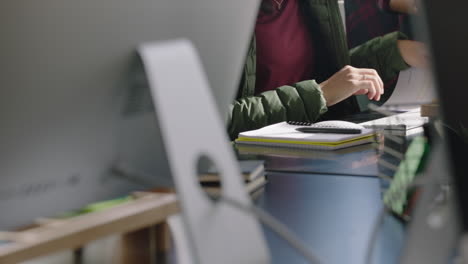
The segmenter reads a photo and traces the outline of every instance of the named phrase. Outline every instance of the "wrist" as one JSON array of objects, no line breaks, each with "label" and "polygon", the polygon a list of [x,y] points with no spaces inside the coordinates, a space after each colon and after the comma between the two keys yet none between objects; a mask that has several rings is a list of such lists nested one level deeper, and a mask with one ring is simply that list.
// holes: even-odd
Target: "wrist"
[{"label": "wrist", "polygon": [[330,99],[329,101],[329,96],[327,90],[326,88],[325,90],[326,83],[327,85],[328,80],[323,82],[322,82],[318,84],[322,94],[323,99],[325,103],[325,104],[327,107],[331,105],[329,103]]},{"label": "wrist", "polygon": [[429,64],[429,60],[425,45],[422,43],[416,41],[406,40],[398,40],[397,43],[398,48],[403,59],[408,65],[415,67],[427,67]]}]

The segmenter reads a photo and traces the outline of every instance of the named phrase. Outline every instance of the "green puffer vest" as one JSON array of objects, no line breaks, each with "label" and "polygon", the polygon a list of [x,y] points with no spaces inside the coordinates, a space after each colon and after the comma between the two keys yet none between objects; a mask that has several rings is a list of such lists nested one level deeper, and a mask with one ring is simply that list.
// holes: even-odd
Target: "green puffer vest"
[{"label": "green puffer vest", "polygon": [[[393,79],[398,72],[408,67],[401,56],[397,46],[397,40],[405,38],[401,33],[397,32],[373,39],[349,51],[346,39],[338,4],[336,0],[298,0],[300,8],[313,39],[316,58],[316,75],[314,80],[307,80],[291,85],[282,86],[274,90],[255,95],[256,59],[256,51],[255,36],[253,36],[247,55],[237,97],[230,107],[228,122],[228,131],[231,139],[235,139],[239,132],[255,129],[271,124],[287,120],[313,122],[322,119],[338,119],[344,116],[358,112],[368,103],[367,96],[353,96],[327,109],[326,103],[318,83],[327,79],[346,65],[362,68],[375,68],[384,82]],[[385,91],[385,95],[387,99],[393,91]]]}]

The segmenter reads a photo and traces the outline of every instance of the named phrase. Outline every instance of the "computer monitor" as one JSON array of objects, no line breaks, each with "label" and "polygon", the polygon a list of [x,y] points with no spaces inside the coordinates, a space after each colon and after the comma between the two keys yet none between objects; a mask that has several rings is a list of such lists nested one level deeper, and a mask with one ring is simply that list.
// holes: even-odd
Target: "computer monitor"
[{"label": "computer monitor", "polygon": [[466,66],[468,59],[468,34],[464,28],[467,24],[466,11],[468,7],[468,2],[459,0],[440,1],[436,0],[421,1],[424,16],[415,32],[423,30],[427,32],[424,38],[428,40],[432,56],[434,77],[436,84],[440,108],[439,114],[441,118],[440,127],[443,132],[440,142],[434,142],[428,167],[424,174],[423,192],[410,225],[408,239],[401,263],[451,263],[457,254],[457,243],[461,235],[460,230],[466,233],[468,229],[468,195],[466,191],[468,187],[468,168],[467,164],[468,150],[468,107],[466,101],[468,94],[466,87],[468,80],[468,74]]},{"label": "computer monitor", "polygon": [[439,88],[438,91],[440,100],[441,112],[445,124],[444,128],[447,136],[445,142],[449,153],[447,157],[450,167],[448,173],[451,173],[454,179],[460,206],[464,232],[468,231],[468,191],[468,168],[467,164],[468,150],[468,107],[466,99],[468,96],[468,91],[466,87],[468,83],[468,72],[467,68],[468,58],[468,33],[466,29],[468,22],[466,11],[468,7],[468,2],[459,0],[449,0],[441,2],[434,0],[425,0],[426,9],[430,31],[431,43],[433,48],[434,66]]},{"label": "computer monitor", "polygon": [[[212,0],[132,0],[93,0],[71,1],[46,0],[40,1],[5,0],[0,10],[0,88],[0,213],[0,230],[8,230],[28,224],[38,217],[49,217],[65,211],[78,208],[88,203],[127,194],[131,191],[150,187],[171,185],[172,181],[158,126],[144,80],[134,66],[137,46],[143,42],[165,40],[183,37],[192,41],[198,50],[220,112],[224,115],[237,90],[238,81],[253,28],[258,2],[247,0],[228,1]],[[120,175],[113,170],[119,165],[138,172],[134,178],[130,175]],[[185,87],[190,90],[190,82]],[[185,96],[181,89],[180,96]]]}]

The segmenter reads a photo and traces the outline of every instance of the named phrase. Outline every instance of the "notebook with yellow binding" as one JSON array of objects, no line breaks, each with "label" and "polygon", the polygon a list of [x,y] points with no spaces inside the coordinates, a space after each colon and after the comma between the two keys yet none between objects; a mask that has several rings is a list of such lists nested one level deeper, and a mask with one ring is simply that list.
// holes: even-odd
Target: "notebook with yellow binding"
[{"label": "notebook with yellow binding", "polygon": [[282,122],[258,129],[239,133],[239,135],[235,142],[239,144],[261,145],[266,146],[287,147],[300,148],[317,149],[332,150],[339,149],[362,144],[374,142],[376,138],[376,132],[372,129],[363,128],[359,134],[346,134],[324,133],[305,133],[295,130],[304,125],[294,125],[286,122]]}]

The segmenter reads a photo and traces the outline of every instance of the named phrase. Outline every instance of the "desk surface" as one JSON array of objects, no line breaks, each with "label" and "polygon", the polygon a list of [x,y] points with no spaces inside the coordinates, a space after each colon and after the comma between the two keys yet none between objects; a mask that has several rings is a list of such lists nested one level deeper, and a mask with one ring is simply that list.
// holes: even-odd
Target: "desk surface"
[{"label": "desk surface", "polygon": [[[396,162],[378,151],[370,144],[350,148],[340,151],[315,151],[305,150],[261,148],[254,151],[250,149],[243,149],[240,158],[265,158],[269,181],[263,191],[255,201],[256,205],[264,209],[287,226],[296,234],[328,264],[364,264],[371,250],[373,263],[391,264],[398,263],[406,232],[402,223],[390,215],[384,215],[383,220],[378,226],[377,238],[371,249],[369,248],[372,231],[375,226],[383,207],[381,190],[385,183],[375,175],[380,172],[388,172],[378,165],[378,158],[384,158],[391,163]],[[305,259],[268,228],[264,227],[265,236],[272,256],[272,264],[298,264],[307,263]]]},{"label": "desk surface", "polygon": [[[285,224],[316,252],[321,256],[325,263],[334,263],[361,264],[365,262],[372,230],[382,208],[381,196],[379,179],[368,177],[358,177],[310,174],[280,173],[269,173],[269,181],[263,193],[256,201],[256,205],[264,209]],[[399,256],[404,236],[403,226],[399,221],[387,215],[379,229],[377,242],[373,248],[375,263],[395,263]],[[270,230],[265,227],[265,235],[271,251],[273,263],[308,263]]]},{"label": "desk surface", "polygon": [[[368,253],[372,252],[372,263],[387,264],[397,264],[400,256],[405,236],[405,229],[402,223],[391,215],[384,215],[383,220],[378,226],[377,238],[369,250],[372,231],[378,220],[382,209],[381,188],[380,179],[373,177],[332,175],[297,173],[285,173],[269,172],[267,185],[255,201],[255,205],[265,210],[284,224],[293,232],[311,249],[320,256],[324,264],[364,264]],[[263,226],[264,233],[271,255],[272,264],[302,264],[308,262],[285,242],[267,227]],[[178,263],[173,251],[163,263]]]},{"label": "desk surface", "polygon": [[[400,137],[406,141],[402,144],[396,144],[384,139],[378,146],[368,144],[335,151],[325,151],[261,147],[236,145],[239,159],[262,159],[266,161],[265,166],[268,173],[269,180],[263,192],[254,203],[264,209],[290,228],[301,240],[318,254],[326,264],[365,264],[369,253],[372,255],[371,263],[391,264],[398,263],[405,237],[405,229],[403,224],[391,215],[384,214],[380,223],[376,224],[382,211],[383,206],[381,188],[387,184],[377,177],[378,174],[393,175],[392,171],[377,162],[384,159],[388,164],[398,165],[399,160],[383,151],[385,146],[404,153],[409,138]],[[298,264],[307,263],[305,259],[268,228],[264,227],[264,232],[272,257],[272,264]],[[376,117],[365,115],[357,115],[353,121],[366,121]],[[376,241],[370,241],[373,230],[377,226]]]}]

